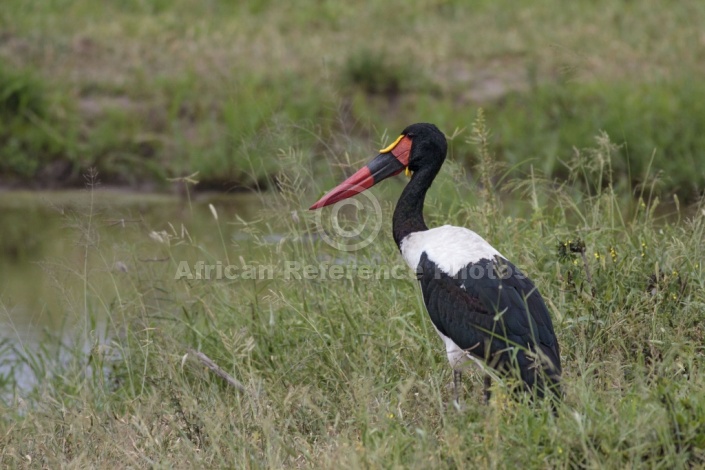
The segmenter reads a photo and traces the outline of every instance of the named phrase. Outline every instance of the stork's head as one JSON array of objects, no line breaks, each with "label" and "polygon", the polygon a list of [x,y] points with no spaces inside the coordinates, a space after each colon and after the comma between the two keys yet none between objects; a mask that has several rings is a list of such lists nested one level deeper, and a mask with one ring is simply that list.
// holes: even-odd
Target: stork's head
[{"label": "stork's head", "polygon": [[426,168],[432,168],[437,171],[444,161],[447,150],[447,145],[445,137],[435,125],[427,123],[419,123],[408,126],[392,144],[381,150],[374,159],[324,196],[309,208],[314,210],[353,196],[362,192],[383,180],[406,170],[407,174]]}]

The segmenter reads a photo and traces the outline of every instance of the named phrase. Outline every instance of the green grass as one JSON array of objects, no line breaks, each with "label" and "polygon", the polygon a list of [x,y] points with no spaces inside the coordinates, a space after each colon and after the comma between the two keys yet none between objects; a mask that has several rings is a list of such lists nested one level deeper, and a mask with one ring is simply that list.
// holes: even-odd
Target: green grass
[{"label": "green grass", "polygon": [[[701,206],[660,216],[659,203],[647,185],[633,208],[626,204],[634,190],[617,190],[609,169],[615,165],[616,147],[604,137],[569,160],[568,180],[585,182],[560,186],[539,177],[501,180],[490,150],[482,145],[488,133],[477,120],[472,147],[481,157],[477,172],[491,187],[479,193],[457,161],[448,161],[427,199],[426,212],[430,227],[450,222],[475,229],[531,276],[548,302],[562,348],[566,397],[555,417],[547,404],[530,405],[507,398],[500,383],[489,406],[481,404],[481,376],[466,376],[466,409],[459,413],[451,405],[451,376],[441,341],[434,332],[411,274],[405,279],[283,279],[286,263],[403,266],[390,234],[391,208],[400,186],[399,182],[371,190],[380,197],[385,221],[376,243],[353,253],[338,252],[316,237],[316,214],[304,210],[327,185],[310,177],[318,171],[298,148],[280,154],[279,193],[263,198],[267,208],[256,222],[211,217],[211,233],[223,233],[223,242],[197,240],[176,229],[160,242],[151,239],[122,249],[132,269],[126,273],[103,269],[87,270],[81,260],[66,267],[86,289],[66,298],[65,309],[87,314],[84,334],[92,348],[65,348],[58,362],[49,340],[41,351],[18,351],[19,360],[44,378],[31,394],[18,390],[0,406],[0,462],[1,466],[136,467],[210,466],[246,468],[278,467],[428,467],[616,468],[640,466],[673,468],[704,465],[705,403],[701,370],[705,319],[702,258],[705,215]],[[174,280],[181,260],[276,266],[272,280]],[[238,392],[186,354],[189,348],[202,351],[245,386],[246,393]],[[110,260],[115,246],[87,245],[90,258]],[[104,340],[94,331],[93,316],[108,317]],[[358,149],[342,135],[333,135],[332,143],[351,153]],[[79,234],[103,217],[98,213],[83,217]],[[114,286],[111,293],[98,295],[92,285],[102,281]],[[494,196],[512,191],[515,201],[507,205]],[[2,378],[3,391],[13,391],[12,376]],[[160,263],[139,262],[143,258],[169,259]]]},{"label": "green grass", "polygon": [[70,150],[47,117],[49,113],[50,104],[44,85],[38,77],[28,70],[14,70],[0,63],[0,137],[0,144],[2,148],[0,158],[0,172],[13,174],[21,178],[30,178],[39,173],[44,166],[57,156],[70,159]]},{"label": "green grass", "polygon": [[[696,78],[704,75],[701,25],[705,20],[705,7],[694,1],[667,6],[653,0],[642,2],[602,1],[573,5],[547,0],[517,7],[514,2],[401,1],[343,5],[332,2],[304,1],[287,7],[270,2],[132,1],[118,2],[7,0],[0,15],[0,60],[0,107],[6,109],[14,89],[37,105],[42,112],[3,113],[0,118],[0,167],[3,183],[80,185],[86,168],[97,167],[104,182],[112,184],[165,186],[167,178],[198,173],[203,187],[225,189],[271,186],[272,177],[279,169],[277,151],[299,147],[311,161],[330,161],[333,151],[299,128],[314,128],[321,138],[342,134],[361,146],[416,121],[433,121],[448,133],[470,121],[481,104],[494,131],[492,151],[518,174],[529,174],[531,165],[552,177],[564,178],[574,149],[592,145],[592,137],[604,129],[622,148],[613,170],[626,187],[642,182],[644,174],[665,173],[660,189],[694,201],[705,186],[703,175],[690,169],[703,164],[704,85]],[[476,157],[470,146],[457,145],[454,156],[470,168]]]}]

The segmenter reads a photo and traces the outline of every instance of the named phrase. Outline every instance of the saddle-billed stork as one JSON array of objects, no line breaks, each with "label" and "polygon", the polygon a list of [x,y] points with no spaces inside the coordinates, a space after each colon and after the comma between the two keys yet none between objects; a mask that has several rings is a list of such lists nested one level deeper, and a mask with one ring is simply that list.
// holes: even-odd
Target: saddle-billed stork
[{"label": "saddle-billed stork", "polygon": [[[549,388],[560,397],[561,364],[559,347],[550,316],[543,299],[534,284],[484,239],[469,229],[448,225],[429,229],[424,222],[423,207],[426,194],[446,158],[447,146],[445,137],[434,124],[419,123],[408,126],[392,144],[379,152],[378,156],[312,205],[311,210],[318,209],[363,192],[383,180],[405,170],[412,175],[397,204],[393,216],[393,235],[404,259],[417,274],[426,307],[433,324],[445,344],[448,359],[454,372],[455,402],[457,406],[462,366],[470,360],[478,364],[487,372],[492,369],[500,375],[517,377],[525,390],[531,390],[541,398]],[[485,374],[485,398],[489,399],[489,375]]]}]

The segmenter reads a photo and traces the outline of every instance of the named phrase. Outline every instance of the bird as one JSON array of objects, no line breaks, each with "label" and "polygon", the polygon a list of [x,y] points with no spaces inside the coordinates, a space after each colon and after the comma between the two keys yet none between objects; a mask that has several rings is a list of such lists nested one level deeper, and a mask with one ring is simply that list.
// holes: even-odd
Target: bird
[{"label": "bird", "polygon": [[446,137],[434,124],[418,123],[406,127],[395,141],[380,151],[377,156],[311,206],[309,210],[316,210],[354,196],[403,171],[410,177],[394,209],[392,229],[394,239],[404,260],[416,274],[426,309],[433,325],[445,345],[446,353],[453,372],[454,404],[459,407],[459,389],[462,383],[462,372],[471,364],[477,364],[484,372],[484,398],[487,403],[491,397],[491,377],[514,377],[515,389],[531,392],[533,397],[551,396],[560,398],[562,372],[559,345],[546,303],[534,283],[483,238],[470,229],[450,225],[428,228],[424,220],[423,209],[426,194],[444,163],[447,153]]}]

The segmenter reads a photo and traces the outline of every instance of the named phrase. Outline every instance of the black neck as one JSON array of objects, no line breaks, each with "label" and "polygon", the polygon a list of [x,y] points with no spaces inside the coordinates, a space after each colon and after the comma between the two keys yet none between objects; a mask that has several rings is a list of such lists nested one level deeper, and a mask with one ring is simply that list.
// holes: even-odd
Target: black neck
[{"label": "black neck", "polygon": [[411,233],[415,232],[428,230],[423,217],[423,207],[426,193],[438,172],[440,168],[424,168],[414,173],[410,181],[406,186],[403,191],[396,206],[393,216],[393,233],[395,241],[399,247],[403,239]]}]

